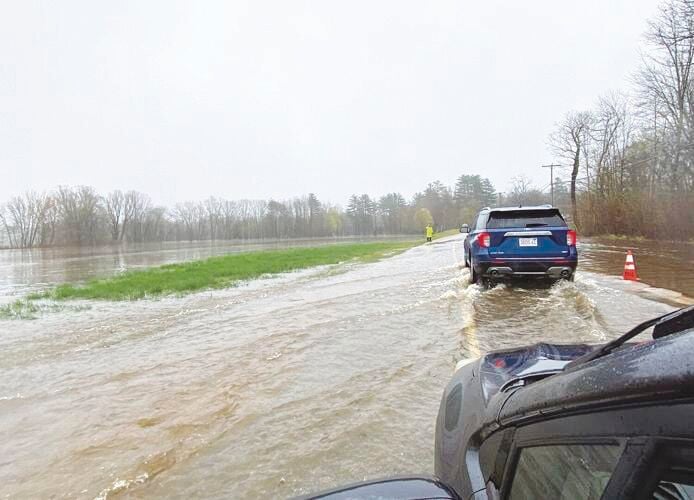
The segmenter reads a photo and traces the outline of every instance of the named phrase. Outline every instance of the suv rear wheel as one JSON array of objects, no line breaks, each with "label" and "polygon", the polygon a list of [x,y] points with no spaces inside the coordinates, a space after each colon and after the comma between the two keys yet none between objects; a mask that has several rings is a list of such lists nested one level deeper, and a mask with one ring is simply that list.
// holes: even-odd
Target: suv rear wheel
[{"label": "suv rear wheel", "polygon": [[469,262],[470,274],[470,282],[473,284],[477,284],[479,280],[479,276],[475,270],[473,265],[472,262]]}]

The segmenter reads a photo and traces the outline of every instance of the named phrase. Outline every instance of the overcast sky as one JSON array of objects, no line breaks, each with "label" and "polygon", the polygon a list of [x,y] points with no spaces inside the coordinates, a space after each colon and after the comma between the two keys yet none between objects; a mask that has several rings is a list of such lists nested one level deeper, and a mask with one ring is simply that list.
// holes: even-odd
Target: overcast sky
[{"label": "overcast sky", "polygon": [[548,171],[538,166],[553,159],[547,147],[547,135],[567,111],[591,106],[600,94],[629,86],[629,79],[638,65],[642,33],[658,5],[652,0],[529,1],[399,0],[105,1],[0,1],[0,201],[28,189],[47,190],[61,184],[87,184],[104,193],[115,188],[143,190],[159,204],[210,197],[282,199],[315,191],[321,200],[343,203],[352,192],[378,195],[398,190],[408,197],[435,179],[451,186],[460,173],[478,173],[489,177],[500,191],[507,190],[512,176],[525,173],[541,188],[548,183]]}]

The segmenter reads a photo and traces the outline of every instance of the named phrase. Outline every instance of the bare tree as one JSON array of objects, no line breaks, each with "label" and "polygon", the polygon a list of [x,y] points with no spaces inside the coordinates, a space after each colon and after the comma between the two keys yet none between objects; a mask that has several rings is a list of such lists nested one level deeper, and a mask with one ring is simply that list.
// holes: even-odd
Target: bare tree
[{"label": "bare tree", "polygon": [[166,233],[168,222],[166,215],[166,207],[156,206],[155,207],[151,207],[146,210],[143,217],[143,228],[141,241],[163,241],[168,238]]},{"label": "bare tree", "polygon": [[143,225],[145,216],[151,205],[151,201],[148,195],[135,191],[128,191],[125,195],[125,204],[129,222],[127,231],[124,223],[122,231],[126,236],[129,241],[143,241]]},{"label": "bare tree", "polygon": [[59,221],[59,213],[55,197],[53,195],[49,195],[46,203],[44,220],[41,232],[41,237],[40,246],[49,246],[54,244],[56,233],[56,227]]},{"label": "bare tree", "polygon": [[172,213],[175,222],[183,226],[185,238],[191,241],[199,238],[199,235],[197,231],[197,224],[198,212],[197,207],[194,202],[177,203]]},{"label": "bare tree", "polygon": [[[694,4],[689,0],[668,0],[661,5],[659,15],[650,22],[646,38],[650,51],[643,56],[643,67],[637,76],[642,116],[654,115],[654,140],[657,140],[657,123],[660,122],[662,142],[670,176],[675,188],[692,188],[692,164],[691,151],[694,128],[694,89],[692,85],[692,64],[694,60]],[[689,176],[682,179],[683,168]]]},{"label": "bare tree", "polygon": [[512,187],[510,195],[511,202],[514,204],[521,205],[526,202],[527,196],[532,188],[532,184],[529,178],[523,175],[512,177]]},{"label": "bare tree", "polygon": [[[623,190],[627,151],[633,140],[635,126],[633,118],[629,112],[628,99],[624,94],[614,93],[600,99],[592,121],[590,132],[590,142],[584,149],[587,153],[586,158],[592,158],[594,174],[597,183],[596,191],[602,193],[609,193]],[[591,160],[587,159],[586,164]]]},{"label": "bare tree", "polygon": [[73,188],[62,186],[56,192],[55,198],[62,228],[63,243],[80,245],[85,244],[92,244],[97,243],[99,230],[99,217],[102,209],[101,198],[92,187],[80,186]]},{"label": "bare tree", "polygon": [[119,190],[115,190],[107,195],[105,198],[105,209],[110,229],[111,236],[113,241],[117,241],[121,239],[121,232],[122,220],[124,217],[125,205],[123,193]]},{"label": "bare tree", "polygon": [[52,199],[44,193],[27,192],[23,195],[14,197],[0,210],[0,219],[7,235],[11,246],[21,248],[29,248],[44,244],[44,228],[52,203]]},{"label": "bare tree", "polygon": [[221,212],[223,231],[223,239],[231,239],[239,237],[236,231],[238,230],[237,219],[238,221],[237,212],[237,204],[232,201],[224,200],[221,204]]},{"label": "bare tree", "polygon": [[209,232],[209,239],[214,240],[218,239],[220,225],[222,216],[222,202],[214,197],[210,197],[204,202],[204,206]]},{"label": "bare tree", "polygon": [[[576,187],[580,166],[583,149],[589,137],[588,133],[593,121],[592,115],[588,112],[570,112],[557,127],[555,131],[550,138],[550,144],[555,154],[562,158],[571,162],[570,196],[572,209],[572,216],[574,224],[579,225],[576,197]],[[587,175],[587,181],[589,182],[589,175]]]}]

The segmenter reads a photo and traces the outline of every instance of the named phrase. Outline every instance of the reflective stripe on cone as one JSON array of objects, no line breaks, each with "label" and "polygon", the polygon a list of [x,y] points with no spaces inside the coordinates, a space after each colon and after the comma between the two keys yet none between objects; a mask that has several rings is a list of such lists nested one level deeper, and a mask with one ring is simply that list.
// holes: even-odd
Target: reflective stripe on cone
[{"label": "reflective stripe on cone", "polygon": [[623,280],[637,281],[638,279],[634,258],[631,251],[628,250],[624,267],[623,276]]}]

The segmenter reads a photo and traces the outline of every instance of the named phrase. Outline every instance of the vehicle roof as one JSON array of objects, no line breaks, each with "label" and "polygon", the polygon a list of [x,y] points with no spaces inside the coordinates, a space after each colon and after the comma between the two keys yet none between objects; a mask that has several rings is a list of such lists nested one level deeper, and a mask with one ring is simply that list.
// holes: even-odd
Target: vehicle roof
[{"label": "vehicle roof", "polygon": [[493,207],[495,208],[486,207],[481,210],[481,212],[498,212],[513,211],[549,210],[553,209],[556,210],[557,208],[549,204],[534,206],[524,206],[502,207]]},{"label": "vehicle roof", "polygon": [[580,411],[596,411],[600,408],[636,402],[647,404],[694,396],[694,359],[691,355],[694,350],[694,329],[690,329],[659,339],[626,347],[600,358],[590,361],[511,392],[497,394],[489,404],[486,423],[492,427],[512,425],[532,420],[540,416],[560,415]]}]

